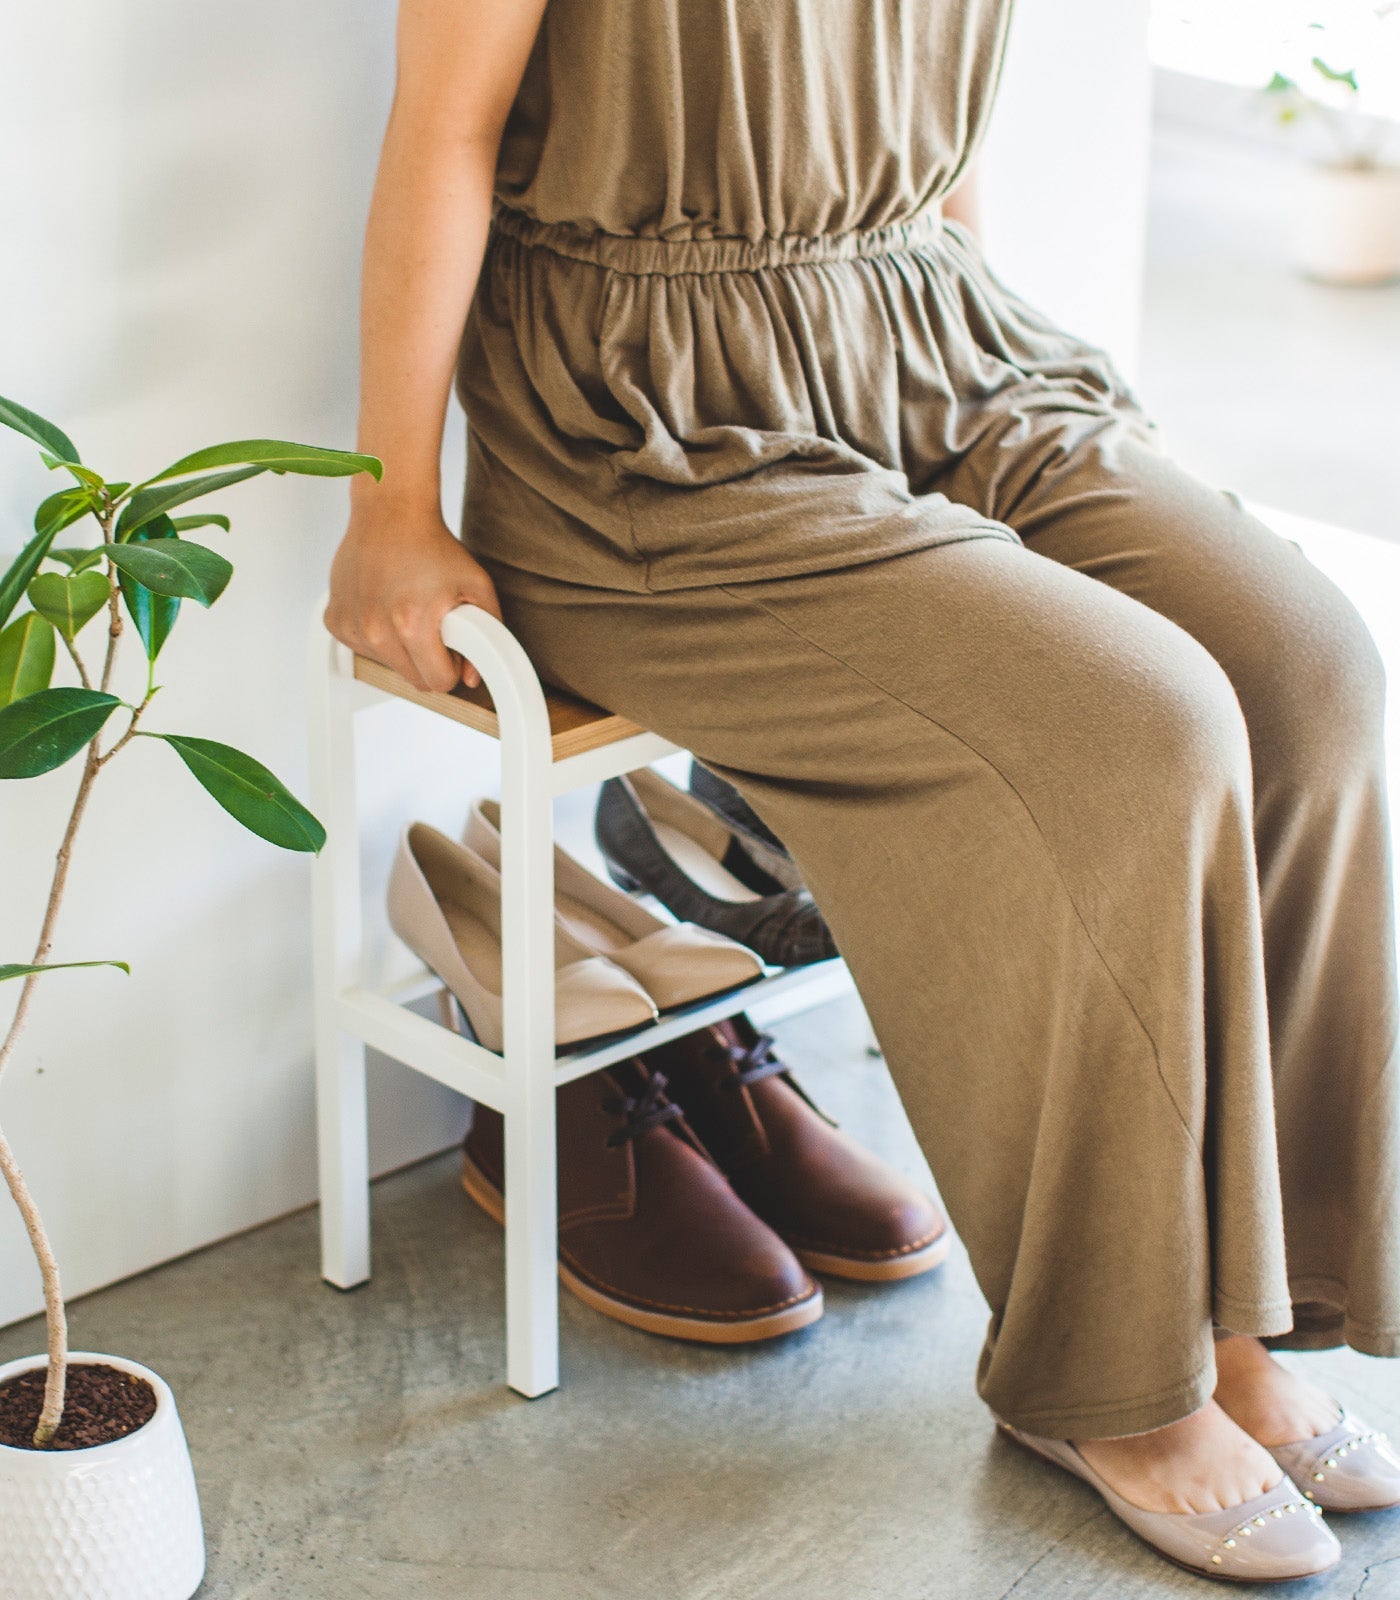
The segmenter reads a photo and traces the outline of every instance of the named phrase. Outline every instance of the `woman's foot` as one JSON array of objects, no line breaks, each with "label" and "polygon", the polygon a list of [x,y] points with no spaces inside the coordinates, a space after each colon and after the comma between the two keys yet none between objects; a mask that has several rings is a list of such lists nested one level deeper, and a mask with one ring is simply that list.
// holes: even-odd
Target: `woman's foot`
[{"label": "woman's foot", "polygon": [[1334,1428],[1340,1419],[1340,1408],[1322,1391],[1277,1363],[1264,1345],[1252,1336],[1233,1334],[1218,1339],[1215,1348],[1218,1378],[1214,1398],[1218,1404],[1253,1440],[1266,1447],[1286,1445],[1323,1434]]},{"label": "woman's foot", "polygon": [[1080,1453],[1117,1494],[1139,1509],[1162,1513],[1200,1513],[1228,1509],[1258,1497],[1281,1482],[1284,1474],[1272,1457],[1213,1400],[1188,1417],[1161,1428],[1128,1436],[1073,1441]]}]

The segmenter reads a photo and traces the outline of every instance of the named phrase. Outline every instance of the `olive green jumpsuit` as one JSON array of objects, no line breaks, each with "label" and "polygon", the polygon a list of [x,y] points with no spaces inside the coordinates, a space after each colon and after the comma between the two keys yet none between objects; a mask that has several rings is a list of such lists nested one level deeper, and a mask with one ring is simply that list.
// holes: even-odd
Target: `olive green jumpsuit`
[{"label": "olive green jumpsuit", "polygon": [[1060,328],[993,275],[972,232],[940,212],[984,135],[1005,49],[1011,0],[550,0],[502,139],[491,230],[457,376],[469,423],[464,538],[497,580],[506,616],[546,678],[670,737],[735,784],[793,852],[844,954],[991,1313],[977,1387],[1002,1417],[1035,1433],[1087,1438],[1149,1429],[1194,1411],[1214,1388],[1212,1321],[1284,1346],[1400,1354],[1395,957],[1382,739],[1384,671],[1358,613],[1326,577],[1225,490],[1183,471],[1106,353]]}]

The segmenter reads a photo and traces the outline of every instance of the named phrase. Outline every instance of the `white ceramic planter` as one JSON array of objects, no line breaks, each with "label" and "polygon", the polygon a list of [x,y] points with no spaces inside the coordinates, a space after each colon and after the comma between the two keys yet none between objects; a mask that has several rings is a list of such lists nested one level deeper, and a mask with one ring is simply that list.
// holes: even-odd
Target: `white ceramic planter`
[{"label": "white ceramic planter", "polygon": [[1301,168],[1295,210],[1293,248],[1296,262],[1308,276],[1326,282],[1347,285],[1381,284],[1400,276],[1400,167],[1384,167],[1368,170],[1312,164]]},{"label": "white ceramic planter", "polygon": [[[146,1379],[157,1393],[157,1411],[141,1429],[107,1444],[74,1451],[32,1451],[0,1446],[0,1600],[189,1600],[203,1578],[205,1559],[203,1531],[193,1470],[173,1395],[162,1379],[137,1363],[106,1355],[74,1353],[74,1363],[104,1363]],[[0,1366],[0,1382],[46,1364],[46,1357],[36,1356]]]}]

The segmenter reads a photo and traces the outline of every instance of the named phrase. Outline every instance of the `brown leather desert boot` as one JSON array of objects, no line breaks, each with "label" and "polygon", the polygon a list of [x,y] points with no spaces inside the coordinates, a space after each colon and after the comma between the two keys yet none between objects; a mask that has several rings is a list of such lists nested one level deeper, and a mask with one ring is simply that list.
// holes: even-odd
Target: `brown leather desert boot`
[{"label": "brown leather desert boot", "polygon": [[791,1245],[800,1261],[811,1270],[862,1281],[888,1281],[915,1276],[939,1266],[949,1252],[952,1233],[938,1205],[915,1184],[864,1149],[814,1105],[773,1050],[773,1040],[742,1015],[646,1052],[642,1060],[666,1075],[669,1095],[681,1106],[690,1125],[749,1207]]},{"label": "brown leather desert boot", "polygon": [[[779,1236],[743,1203],[664,1092],[666,1080],[633,1059],[563,1086],[558,1092],[559,1271],[566,1288],[601,1313],[648,1332],[709,1343],[746,1343],[772,1338],[817,1321],[823,1310],[822,1292]],[[469,1195],[497,1221],[503,1220],[503,1118],[488,1107],[478,1106],[464,1145],[463,1185]]]}]

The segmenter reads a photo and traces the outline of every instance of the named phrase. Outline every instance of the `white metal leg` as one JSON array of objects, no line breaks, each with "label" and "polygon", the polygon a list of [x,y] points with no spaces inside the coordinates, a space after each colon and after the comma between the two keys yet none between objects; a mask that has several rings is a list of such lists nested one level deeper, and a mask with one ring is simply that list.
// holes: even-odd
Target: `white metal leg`
[{"label": "white metal leg", "polygon": [[327,828],[327,842],[312,868],[316,1078],[322,1272],[327,1281],[347,1290],[370,1277],[368,1132],[364,1042],[338,1026],[337,997],[360,981],[362,924],[354,737],[354,687],[337,655],[341,648],[323,633],[313,633],[311,671],[310,781],[312,808]]},{"label": "white metal leg", "polygon": [[443,639],[476,665],[497,709],[501,732],[502,933],[504,1004],[504,1100],[506,1265],[507,1382],[520,1393],[535,1398],[558,1385],[558,1328],[555,1070],[553,835],[550,728],[541,686],[522,649],[506,629],[481,611],[458,611],[444,620]]}]

